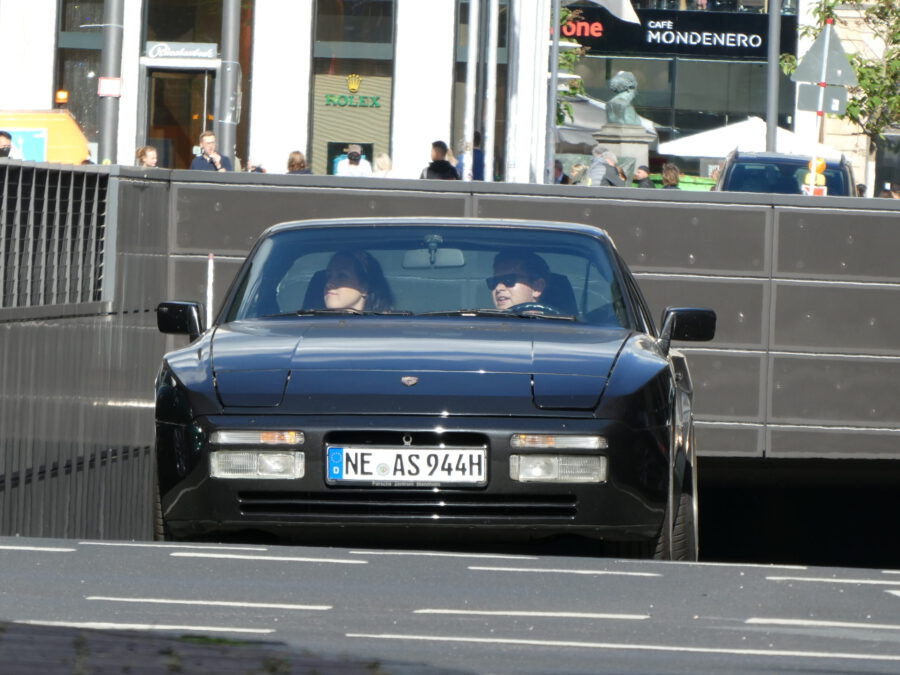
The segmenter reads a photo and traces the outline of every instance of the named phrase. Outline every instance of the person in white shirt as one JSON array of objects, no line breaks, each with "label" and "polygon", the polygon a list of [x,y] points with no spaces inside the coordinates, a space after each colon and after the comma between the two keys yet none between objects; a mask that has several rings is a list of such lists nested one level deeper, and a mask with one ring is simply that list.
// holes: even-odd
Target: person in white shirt
[{"label": "person in white shirt", "polygon": [[361,176],[371,176],[373,172],[372,167],[369,161],[361,157],[361,147],[355,144],[351,144],[348,149],[347,157],[339,162],[336,169],[336,175],[356,177]]}]

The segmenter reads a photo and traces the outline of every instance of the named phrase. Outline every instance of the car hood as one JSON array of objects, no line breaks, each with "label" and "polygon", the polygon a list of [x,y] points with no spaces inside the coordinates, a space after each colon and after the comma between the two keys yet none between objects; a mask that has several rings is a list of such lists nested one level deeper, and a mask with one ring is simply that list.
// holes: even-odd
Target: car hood
[{"label": "car hood", "polygon": [[540,319],[382,319],[366,317],[316,319],[302,318],[234,322],[216,329],[211,352],[217,393],[225,409],[266,408],[281,414],[533,414],[540,410],[593,410],[597,405],[628,331]]}]

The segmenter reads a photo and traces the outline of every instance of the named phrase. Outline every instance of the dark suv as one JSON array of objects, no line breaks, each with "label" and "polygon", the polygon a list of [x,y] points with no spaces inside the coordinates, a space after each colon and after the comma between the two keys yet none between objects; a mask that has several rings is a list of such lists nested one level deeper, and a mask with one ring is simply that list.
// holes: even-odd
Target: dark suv
[{"label": "dark suv", "polygon": [[[786,194],[804,194],[804,186],[808,180],[810,156],[773,153],[750,153],[733,151],[727,158],[714,189],[720,191],[752,192]],[[843,155],[840,161],[828,160],[824,171],[825,193],[829,196],[856,196],[855,184],[852,167]]]}]

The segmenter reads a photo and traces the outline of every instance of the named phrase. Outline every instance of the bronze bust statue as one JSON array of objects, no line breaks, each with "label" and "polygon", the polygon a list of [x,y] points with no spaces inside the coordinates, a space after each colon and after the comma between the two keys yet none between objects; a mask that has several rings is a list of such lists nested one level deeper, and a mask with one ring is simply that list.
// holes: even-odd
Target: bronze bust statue
[{"label": "bronze bust statue", "polygon": [[632,104],[637,90],[637,82],[635,77],[631,72],[619,71],[614,77],[609,80],[609,88],[617,94],[606,103],[607,123],[612,124],[630,125],[641,126],[641,121]]}]

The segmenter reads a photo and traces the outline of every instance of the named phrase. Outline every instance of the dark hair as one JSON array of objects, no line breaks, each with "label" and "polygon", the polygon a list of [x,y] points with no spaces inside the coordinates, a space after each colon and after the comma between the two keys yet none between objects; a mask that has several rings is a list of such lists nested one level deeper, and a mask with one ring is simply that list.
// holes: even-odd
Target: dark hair
[{"label": "dark hair", "polygon": [[6,138],[11,141],[13,139],[12,138],[10,133],[6,131],[0,130],[0,137],[2,137]]},{"label": "dark hair", "polygon": [[474,133],[473,144],[476,147],[480,147],[482,143],[482,136],[480,131],[476,130]]},{"label": "dark hair", "polygon": [[496,255],[493,263],[495,269],[503,263],[520,264],[523,271],[529,276],[531,280],[540,279],[548,280],[551,273],[548,265],[542,257],[527,249],[521,248],[507,248],[499,251]]},{"label": "dark hair", "polygon": [[290,153],[287,167],[288,171],[299,171],[307,169],[307,163],[304,154],[299,151],[294,151]]},{"label": "dark hair", "polygon": [[394,301],[393,294],[377,259],[365,250],[354,250],[348,249],[336,252],[332,257],[330,263],[338,258],[344,258],[350,261],[357,277],[366,288],[366,296],[365,311],[388,311],[393,307]]},{"label": "dark hair", "polygon": [[672,163],[665,163],[662,168],[662,179],[663,185],[669,185],[676,186],[679,184],[680,176],[680,170],[678,166]]},{"label": "dark hair", "polygon": [[443,156],[445,156],[448,150],[447,144],[444,141],[439,140],[432,142],[432,148],[440,151]]}]

